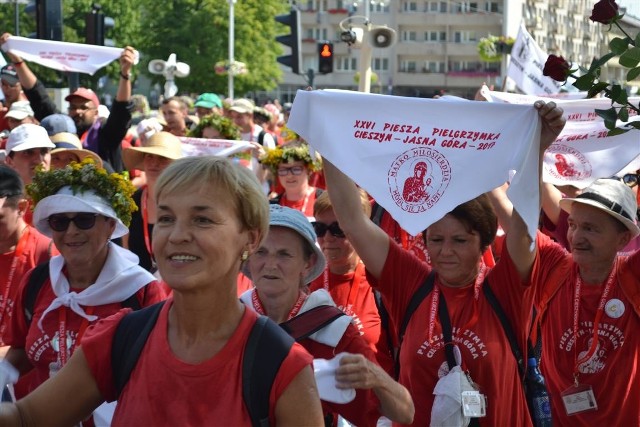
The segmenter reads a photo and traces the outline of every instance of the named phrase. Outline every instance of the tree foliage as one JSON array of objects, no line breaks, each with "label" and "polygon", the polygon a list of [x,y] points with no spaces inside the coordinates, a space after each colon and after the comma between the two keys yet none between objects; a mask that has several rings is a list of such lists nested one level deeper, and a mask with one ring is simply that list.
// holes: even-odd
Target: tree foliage
[{"label": "tree foliage", "polygon": [[[141,67],[145,70],[149,59],[167,59],[170,53],[176,53],[177,60],[189,64],[191,68],[190,75],[177,81],[181,92],[204,92],[227,93],[227,76],[215,75],[214,64],[219,61],[228,59],[229,33],[229,0],[173,0],[156,7],[144,17],[145,27],[140,46],[145,53],[145,60]],[[243,0],[235,3],[234,10],[234,59],[246,63],[250,73],[234,77],[234,88],[237,93],[244,93],[256,90],[267,90],[275,87],[281,74],[275,58],[281,52],[279,44],[275,42],[277,24],[273,17],[287,9],[282,0]],[[153,76],[155,81],[162,82],[162,76]]]},{"label": "tree foliage", "polygon": [[[227,76],[215,75],[214,64],[218,61],[228,59],[229,0],[169,0],[159,3],[155,0],[63,0],[64,29],[63,33],[64,41],[84,43],[85,37],[85,15],[90,11],[93,3],[99,3],[105,15],[115,19],[115,28],[107,33],[107,38],[113,39],[118,47],[130,45],[141,51],[141,61],[133,73],[148,75],[155,82],[163,83],[164,77],[150,74],[147,70],[148,62],[153,59],[167,59],[171,53],[175,53],[178,61],[188,63],[191,68],[190,75],[177,81],[181,93],[217,92],[222,94],[227,92]],[[285,33],[286,29],[275,22],[274,16],[286,12],[287,4],[281,0],[240,0],[235,3],[234,59],[247,64],[249,74],[234,77],[234,90],[239,94],[255,91],[273,89],[282,75],[275,58],[283,52],[280,44],[275,41],[275,35]],[[67,86],[65,74],[31,64],[36,74],[49,86]],[[15,33],[14,4],[2,4],[0,8],[0,21],[1,31]],[[106,74],[116,79],[119,65],[115,62],[92,76],[81,74],[81,85],[95,87],[98,78]],[[20,5],[20,36],[26,36],[35,30],[35,19],[24,12],[24,5]]]}]

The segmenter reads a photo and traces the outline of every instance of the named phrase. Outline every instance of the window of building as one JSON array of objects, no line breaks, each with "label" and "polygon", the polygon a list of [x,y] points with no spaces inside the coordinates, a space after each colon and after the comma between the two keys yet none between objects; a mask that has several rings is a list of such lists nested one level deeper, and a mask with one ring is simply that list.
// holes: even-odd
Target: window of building
[{"label": "window of building", "polygon": [[478,11],[478,3],[476,2],[471,2],[463,1],[455,4],[455,11],[458,13],[477,13]]},{"label": "window of building", "polygon": [[446,32],[436,31],[429,31],[425,32],[425,41],[428,42],[434,43],[435,42],[441,42],[446,41]]},{"label": "window of building", "polygon": [[417,69],[417,66],[415,61],[411,60],[402,60],[400,66],[400,71],[403,72],[415,73]]},{"label": "window of building", "polygon": [[417,39],[417,33],[414,31],[403,31],[402,34],[402,41],[416,41]]},{"label": "window of building", "polygon": [[425,61],[424,72],[433,73],[444,73],[445,67],[445,66],[444,62],[432,61]]},{"label": "window of building", "polygon": [[424,9],[426,13],[447,13],[447,2],[445,1],[426,1],[425,3],[425,7]]},{"label": "window of building", "polygon": [[477,41],[478,39],[477,33],[474,31],[457,31],[455,32],[454,33],[454,42],[457,43],[472,43]]},{"label": "window of building", "polygon": [[490,2],[492,1],[485,3],[485,9],[487,12],[494,13],[502,13],[501,3],[497,2]]},{"label": "window of building", "polygon": [[403,11],[406,12],[417,12],[418,10],[418,5],[416,1],[404,1],[403,4]]},{"label": "window of building", "polygon": [[375,71],[388,71],[389,69],[389,59],[387,58],[373,58],[372,63],[372,69]]},{"label": "window of building", "polygon": [[357,59],[350,57],[337,57],[334,59],[334,63],[336,66],[336,70],[341,71],[357,71]]}]

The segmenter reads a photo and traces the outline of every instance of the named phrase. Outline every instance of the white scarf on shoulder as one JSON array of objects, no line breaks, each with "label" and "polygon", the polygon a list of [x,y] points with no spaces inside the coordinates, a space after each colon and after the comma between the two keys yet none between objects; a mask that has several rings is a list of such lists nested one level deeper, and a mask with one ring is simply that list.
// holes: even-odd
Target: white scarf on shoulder
[{"label": "white scarf on shoulder", "polygon": [[86,314],[81,306],[96,306],[120,302],[125,300],[147,284],[155,280],[153,275],[139,266],[139,259],[134,253],[109,241],[108,246],[108,255],[104,265],[95,283],[84,289],[80,292],[70,291],[70,285],[62,270],[66,260],[61,256],[53,257],[50,261],[49,270],[51,285],[56,297],[43,313],[38,325],[41,330],[44,317],[50,312],[62,306],[68,307],[78,315],[90,321],[96,320],[97,316]]},{"label": "white scarf on shoulder", "polygon": [[[346,315],[338,318],[322,329],[309,336],[309,339],[332,347],[336,347],[352,320],[352,317]],[[313,308],[323,305],[337,306],[329,294],[325,289],[320,289],[310,293],[300,308],[299,315]],[[256,289],[250,289],[242,294],[240,299],[246,306],[255,311],[252,301],[252,296]]]}]

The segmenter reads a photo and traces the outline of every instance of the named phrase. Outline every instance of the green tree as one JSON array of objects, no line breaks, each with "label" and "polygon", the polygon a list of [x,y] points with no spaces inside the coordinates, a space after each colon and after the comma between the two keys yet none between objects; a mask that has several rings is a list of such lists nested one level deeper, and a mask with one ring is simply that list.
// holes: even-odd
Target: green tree
[{"label": "green tree", "polygon": [[[197,93],[207,91],[219,93],[227,93],[227,76],[216,75],[214,71],[214,63],[228,58],[229,6],[228,0],[174,0],[159,4],[155,3],[153,8],[148,6],[143,14],[144,30],[139,48],[145,53],[145,59],[139,68],[145,71],[149,60],[156,59],[167,59],[170,53],[176,53],[178,61],[188,63],[191,68],[190,76],[176,81],[181,93]],[[274,16],[287,10],[287,6],[280,0],[239,0],[234,7],[234,59],[246,63],[249,73],[234,77],[234,88],[236,93],[241,94],[256,90],[268,90],[274,88],[281,76],[281,72],[276,62],[276,57],[283,51],[275,39],[279,25],[274,20]],[[151,76],[154,81],[163,83],[163,76]],[[287,31],[283,27],[279,33]]]}]

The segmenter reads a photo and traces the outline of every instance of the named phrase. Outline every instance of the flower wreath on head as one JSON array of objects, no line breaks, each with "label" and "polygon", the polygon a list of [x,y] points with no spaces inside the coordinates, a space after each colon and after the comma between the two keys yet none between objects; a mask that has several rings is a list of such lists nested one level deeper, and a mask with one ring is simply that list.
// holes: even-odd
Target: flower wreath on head
[{"label": "flower wreath on head", "polygon": [[316,154],[315,158],[311,156],[308,145],[306,144],[292,144],[281,147],[277,147],[273,149],[267,149],[265,155],[260,157],[260,162],[265,165],[271,168],[274,173],[275,173],[279,164],[297,161],[303,161],[311,172],[315,172],[322,169],[322,164],[319,155]]},{"label": "flower wreath on head", "polygon": [[133,212],[138,209],[132,197],[136,189],[127,178],[120,174],[116,173],[109,174],[104,168],[97,167],[93,159],[87,157],[81,162],[72,162],[64,168],[44,172],[41,167],[36,173],[32,183],[26,186],[27,193],[32,199],[35,205],[44,198],[54,195],[63,187],[68,186],[73,190],[74,194],[86,190],[91,190],[107,201],[114,210],[119,219],[127,226],[130,224]]},{"label": "flower wreath on head", "polygon": [[241,140],[241,135],[240,128],[229,118],[214,113],[205,116],[201,118],[198,124],[195,128],[188,132],[188,137],[202,138],[202,136],[204,129],[210,127],[217,130],[220,134],[220,139],[235,140]]}]

